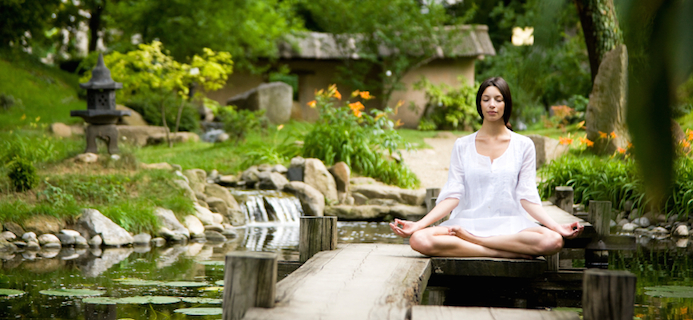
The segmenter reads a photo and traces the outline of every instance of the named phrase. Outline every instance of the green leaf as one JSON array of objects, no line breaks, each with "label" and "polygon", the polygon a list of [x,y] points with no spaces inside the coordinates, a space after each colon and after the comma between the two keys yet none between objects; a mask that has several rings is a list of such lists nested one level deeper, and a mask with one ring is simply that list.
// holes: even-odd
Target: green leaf
[{"label": "green leaf", "polygon": [[223,299],[208,298],[198,297],[182,297],[181,299],[183,302],[199,304],[222,304],[223,300]]},{"label": "green leaf", "polygon": [[0,296],[15,297],[20,296],[26,293],[26,292],[20,290],[10,289],[0,289]]},{"label": "green leaf", "polygon": [[62,288],[64,289],[46,290],[39,291],[40,294],[56,296],[74,296],[78,297],[83,296],[98,296],[102,295],[106,293],[106,291],[102,290],[78,289],[66,289]]},{"label": "green leaf", "polygon": [[175,312],[193,316],[214,315],[220,315],[224,312],[222,308],[180,308],[182,309],[177,309],[173,311]]}]

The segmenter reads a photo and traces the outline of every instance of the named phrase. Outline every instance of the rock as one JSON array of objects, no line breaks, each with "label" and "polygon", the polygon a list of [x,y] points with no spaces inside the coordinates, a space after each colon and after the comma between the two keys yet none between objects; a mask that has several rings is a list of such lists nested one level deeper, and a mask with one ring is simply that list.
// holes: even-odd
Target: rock
[{"label": "rock", "polygon": [[206,178],[206,172],[201,169],[190,169],[183,172],[187,179],[188,179],[189,185],[193,191],[203,193],[205,192]]},{"label": "rock", "polygon": [[349,179],[350,177],[350,168],[345,162],[341,161],[331,167],[328,171],[331,173],[335,180],[338,193],[339,192],[347,192],[350,185]]},{"label": "rock", "polygon": [[226,241],[226,237],[219,232],[215,231],[207,231],[204,233],[207,240],[211,242],[222,242]]},{"label": "rock", "polygon": [[667,221],[666,215],[662,214],[658,214],[656,217],[656,221],[659,223],[663,223]]},{"label": "rock", "polygon": [[234,175],[222,175],[219,177],[219,181],[217,183],[221,185],[226,187],[230,187],[235,186],[238,180],[238,177]]},{"label": "rock", "polygon": [[152,169],[157,170],[164,170],[173,171],[173,167],[171,164],[164,162],[160,162],[162,163],[154,163],[150,164],[142,163],[140,164],[140,168],[148,170]]},{"label": "rock", "polygon": [[238,209],[229,209],[226,216],[227,219],[232,225],[237,226],[242,226],[246,224],[246,219],[245,215],[242,210]]},{"label": "rock", "polygon": [[31,241],[27,241],[27,245],[25,249],[31,251],[38,251],[40,250],[40,246],[38,242],[33,240]]},{"label": "rock", "polygon": [[11,241],[10,242],[16,239],[17,238],[15,234],[13,232],[9,231],[5,231],[0,234],[0,239],[7,241]]},{"label": "rock", "polygon": [[[179,132],[175,133],[170,133],[169,138],[172,143],[185,143],[189,141],[196,142],[200,140],[199,136],[192,132]],[[164,130],[164,133],[154,134],[147,137],[147,145],[153,145],[164,144],[167,140],[166,135]]]},{"label": "rock", "polygon": [[399,205],[389,206],[390,209],[389,214],[391,216],[408,220],[417,221],[427,214],[426,207],[421,206]]},{"label": "rock", "polygon": [[264,83],[255,88],[235,96],[227,100],[227,105],[234,105],[240,110],[244,109],[254,111],[261,110],[265,110],[265,115],[272,124],[282,124],[289,121],[293,104],[293,90],[291,86],[282,82],[273,82],[269,83]]},{"label": "rock", "polygon": [[624,203],[624,209],[626,212],[630,212],[633,208],[633,201],[631,200],[626,200]]},{"label": "rock", "polygon": [[339,220],[382,220],[390,211],[390,207],[386,206],[369,205],[357,206],[338,205],[325,208],[325,215],[333,216],[337,216]]},{"label": "rock", "polygon": [[231,209],[236,209],[240,210],[240,206],[236,200],[227,188],[220,186],[216,184],[207,184],[204,191],[206,195],[210,197],[214,197],[222,200],[226,203],[227,207]]},{"label": "rock", "polygon": [[160,247],[164,245],[165,245],[166,240],[165,239],[160,237],[156,237],[151,240],[151,244],[156,247]]},{"label": "rock", "polygon": [[63,123],[56,122],[56,123],[51,124],[50,129],[51,132],[56,136],[64,138],[68,138],[72,136],[72,130],[70,127]]},{"label": "rock", "polygon": [[74,236],[61,233],[60,232],[57,236],[62,246],[67,247],[71,246],[75,244],[75,238]]},{"label": "rock", "polygon": [[133,248],[109,248],[102,251],[100,255],[93,259],[85,259],[81,261],[79,268],[85,277],[96,277],[106,271],[114,265],[128,258],[133,251]]},{"label": "rock", "polygon": [[143,119],[142,115],[135,111],[127,107],[122,105],[116,104],[116,110],[129,111],[130,115],[123,116],[119,118],[117,123],[118,125],[139,126],[148,126],[148,123]]},{"label": "rock", "polygon": [[398,204],[398,202],[392,199],[369,199],[366,204],[369,205],[388,206],[393,206]]},{"label": "rock", "polygon": [[337,203],[338,199],[335,180],[320,159],[310,158],[305,160],[304,179],[305,183],[313,187],[322,193],[329,202]]},{"label": "rock", "polygon": [[206,132],[200,137],[202,141],[209,142],[207,143],[212,143],[223,142],[229,139],[229,136],[224,130],[220,129],[213,129]]},{"label": "rock", "polygon": [[351,177],[350,180],[350,184],[353,185],[375,184],[379,184],[376,180],[370,177]]},{"label": "rock", "polygon": [[277,164],[273,166],[272,165],[271,172],[275,172],[281,174],[286,174],[288,171],[288,169],[284,166],[281,164]]},{"label": "rock", "polygon": [[303,209],[304,214],[310,216],[323,216],[325,205],[325,198],[323,194],[311,186],[303,182],[297,181],[292,181],[285,185],[284,190],[293,193],[298,197]]},{"label": "rock", "polygon": [[93,153],[84,153],[76,156],[75,159],[76,162],[87,163],[94,163],[98,161],[98,155]]},{"label": "rock", "polygon": [[414,190],[402,189],[396,187],[377,184],[362,184],[358,185],[352,185],[351,189],[352,194],[359,193],[370,199],[391,199],[400,203],[417,206],[422,206],[425,198],[425,189]]},{"label": "rock", "polygon": [[622,227],[626,224],[629,223],[628,219],[620,219],[618,223],[619,228],[620,227]]},{"label": "rock", "polygon": [[[593,150],[601,154],[612,154],[619,148],[627,149],[630,138],[626,126],[625,118],[626,112],[627,80],[628,59],[626,45],[619,45],[609,52],[605,53],[594,81],[585,115],[587,139],[594,142]],[[612,132],[616,133],[616,138],[600,138],[599,132],[610,134]]]},{"label": "rock", "polygon": [[208,231],[213,231],[221,233],[225,230],[221,224],[216,224],[214,225],[210,225],[204,226],[205,232]]},{"label": "rock", "polygon": [[249,186],[253,186],[259,181],[259,177],[258,176],[260,172],[257,167],[258,166],[251,166],[251,167],[247,169],[243,172],[241,176],[241,180],[245,181],[246,185]]},{"label": "rock", "polygon": [[365,196],[360,193],[356,192],[352,192],[351,194],[354,200],[354,205],[366,205],[369,199]]},{"label": "rock", "polygon": [[4,225],[5,230],[9,231],[13,233],[18,236],[21,235],[25,234],[25,230],[18,224],[14,222],[5,222]]},{"label": "rock", "polygon": [[0,252],[13,252],[17,251],[18,248],[17,247],[15,244],[3,239],[0,239]]},{"label": "rock", "polygon": [[662,227],[656,227],[649,231],[653,234],[658,235],[662,235],[669,234],[669,231],[666,229]]},{"label": "rock", "polygon": [[134,245],[145,246],[149,246],[150,242],[152,238],[148,233],[140,233],[134,236],[133,237],[133,243]]},{"label": "rock", "polygon": [[293,167],[305,168],[305,160],[303,157],[297,156],[290,160],[290,168]]},{"label": "rock", "polygon": [[174,184],[184,191],[186,197],[193,201],[196,201],[197,199],[195,195],[195,193],[189,185],[185,180],[175,179],[177,180],[173,180]]},{"label": "rock", "polygon": [[270,164],[264,163],[259,165],[258,164],[258,168],[257,166],[259,172],[270,171],[271,171],[272,167]]},{"label": "rock", "polygon": [[680,238],[676,240],[676,247],[681,248],[685,248],[687,247],[689,242],[687,238]]},{"label": "rock", "polygon": [[165,233],[170,237],[166,239],[175,239],[175,241],[181,241],[183,237],[186,239],[190,238],[190,234],[187,228],[181,224],[174,214],[171,210],[160,208],[155,209],[155,214],[159,219],[160,224],[163,230],[159,231],[169,231]]},{"label": "rock", "polygon": [[[54,243],[54,245],[47,247],[43,247],[39,253],[38,253],[42,258],[47,259],[51,259],[57,256],[60,252],[60,244],[57,244],[57,248]],[[44,268],[41,270],[45,272],[49,268]]]},{"label": "rock", "polygon": [[638,208],[633,208],[628,216],[628,219],[632,221],[639,217],[640,212]]},{"label": "rock", "polygon": [[119,125],[117,127],[119,138],[122,142],[126,142],[133,145],[141,147],[146,146],[148,142],[152,136],[161,136],[165,137],[166,132],[166,128],[159,126],[139,126]]},{"label": "rock", "polygon": [[212,213],[214,224],[221,224],[224,220],[224,216],[218,213]]},{"label": "rock", "polygon": [[264,171],[258,174],[259,182],[259,188],[261,189],[278,190],[282,190],[289,181],[281,174],[277,172]]},{"label": "rock", "polygon": [[641,227],[645,228],[651,225],[649,220],[648,218],[643,216],[644,217],[637,218],[633,220],[633,222]]},{"label": "rock", "polygon": [[22,249],[26,248],[27,244],[26,242],[22,241],[13,241],[12,243],[17,247],[20,249]]},{"label": "rock", "polygon": [[683,224],[681,224],[676,227],[672,233],[672,236],[679,237],[688,237],[689,235],[689,229],[687,225]]},{"label": "rock", "polygon": [[52,216],[42,215],[30,215],[24,222],[24,229],[27,231],[31,231],[37,234],[55,234],[59,233],[63,226],[63,221],[60,219]]},{"label": "rock", "polygon": [[290,167],[287,172],[287,179],[290,181],[300,181],[302,182],[304,178],[304,168],[302,167]]},{"label": "rock", "polygon": [[223,228],[225,229],[221,232],[222,234],[223,235],[229,239],[235,238],[238,236],[235,230],[231,228]]},{"label": "rock", "polygon": [[61,246],[61,242],[58,237],[52,234],[43,234],[38,237],[38,241],[39,243],[42,247],[53,248],[60,248]]},{"label": "rock", "polygon": [[205,230],[204,226],[197,217],[192,215],[189,215],[183,218],[183,224],[189,231],[191,236],[195,237],[199,237],[200,235],[204,235]]},{"label": "rock", "polygon": [[674,214],[670,216],[667,220],[668,223],[672,224],[679,220],[679,216],[678,214]]},{"label": "rock", "polygon": [[103,244],[103,240],[100,235],[96,235],[92,237],[88,240],[88,242],[89,246],[94,247],[98,247],[102,245]]},{"label": "rock", "polygon": [[85,134],[85,128],[87,124],[83,122],[82,123],[76,124],[71,125],[69,126],[72,133],[72,135],[84,136]]},{"label": "rock", "polygon": [[22,236],[22,240],[29,242],[31,241],[38,242],[38,240],[36,234],[33,232],[25,232]]},{"label": "rock", "polygon": [[638,226],[636,223],[625,223],[627,224],[623,225],[622,230],[624,232],[632,232],[639,227]]},{"label": "rock", "polygon": [[226,201],[223,200],[219,198],[213,197],[209,197],[206,201],[210,210],[214,212],[224,215],[225,217],[228,213],[229,208],[228,207]]},{"label": "rock", "polygon": [[540,135],[533,134],[527,135],[534,143],[535,147],[536,159],[536,168],[538,169],[543,165],[564,155],[568,153],[569,147],[568,145],[561,145],[558,140],[547,137]]},{"label": "rock", "polygon": [[194,204],[195,211],[194,215],[198,218],[203,225],[210,225],[214,224],[214,217],[211,211],[197,204]]},{"label": "rock", "polygon": [[203,121],[208,123],[213,121],[215,117],[214,113],[212,109],[204,105],[200,105],[198,108],[198,114],[200,115],[200,119]]},{"label": "rock", "polygon": [[88,242],[86,238],[80,235],[74,237],[75,241],[75,244],[74,244],[76,248],[81,248],[88,247]]},{"label": "rock", "polygon": [[107,246],[113,246],[117,247],[131,244],[133,240],[132,236],[124,229],[106,217],[98,211],[93,209],[83,209],[81,215],[76,223],[85,230],[90,238],[99,234],[103,240],[103,244]]}]

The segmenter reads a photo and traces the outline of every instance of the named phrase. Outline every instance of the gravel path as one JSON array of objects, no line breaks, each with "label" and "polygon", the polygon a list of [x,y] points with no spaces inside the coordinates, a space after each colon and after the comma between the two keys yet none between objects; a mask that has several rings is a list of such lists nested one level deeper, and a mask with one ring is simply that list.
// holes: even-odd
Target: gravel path
[{"label": "gravel path", "polygon": [[458,137],[450,137],[446,138],[427,138],[423,140],[433,149],[422,149],[407,151],[402,151],[403,159],[405,163],[417,176],[421,182],[421,188],[442,188],[447,180],[450,160],[453,147],[455,142]]}]

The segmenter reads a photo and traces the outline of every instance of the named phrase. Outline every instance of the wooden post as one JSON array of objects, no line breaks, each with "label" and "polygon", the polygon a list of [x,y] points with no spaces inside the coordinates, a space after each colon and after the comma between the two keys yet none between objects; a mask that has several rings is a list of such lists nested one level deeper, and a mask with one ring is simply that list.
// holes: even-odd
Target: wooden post
[{"label": "wooden post", "polygon": [[226,255],[225,260],[223,306],[223,312],[222,319],[227,320],[237,320],[242,319],[248,309],[255,307],[273,308],[275,303],[278,258],[276,253],[262,252],[233,252]]},{"label": "wooden post", "polygon": [[566,186],[556,186],[555,189],[555,195],[556,199],[554,204],[558,207],[570,214],[573,215],[574,192],[572,187]]},{"label": "wooden post", "polygon": [[625,271],[619,271],[595,269],[589,269],[584,272],[582,303],[584,320],[633,320],[636,285],[636,276],[629,272]]},{"label": "wooden post", "polygon": [[337,217],[329,216],[320,217],[310,216],[301,216],[300,221],[299,261],[304,262],[320,251],[336,249],[337,241]]},{"label": "wooden post", "polygon": [[612,205],[610,201],[589,201],[589,215],[588,219],[593,225],[597,233],[601,238],[610,234],[610,230],[611,212]]},{"label": "wooden post", "polygon": [[560,251],[556,253],[545,257],[547,262],[547,271],[554,272],[558,272],[559,270],[559,257]]},{"label": "wooden post", "polygon": [[441,190],[440,188],[427,188],[426,190],[425,203],[427,211],[428,212],[430,212],[433,208],[435,206],[435,202]]}]

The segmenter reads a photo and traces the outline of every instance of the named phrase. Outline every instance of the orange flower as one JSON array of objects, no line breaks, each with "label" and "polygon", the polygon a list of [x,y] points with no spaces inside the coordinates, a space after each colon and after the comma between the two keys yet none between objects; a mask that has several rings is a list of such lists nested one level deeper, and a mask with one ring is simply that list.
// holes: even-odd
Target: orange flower
[{"label": "orange flower", "polygon": [[349,104],[349,108],[351,109],[355,116],[360,117],[361,117],[361,110],[363,110],[365,108],[363,104],[359,101],[352,103]]},{"label": "orange flower", "polygon": [[579,139],[581,143],[586,145],[588,147],[592,147],[594,144],[594,142],[584,137],[583,137]]},{"label": "orange flower", "polygon": [[394,126],[395,128],[403,125],[403,124],[399,118],[395,123]]},{"label": "orange flower", "polygon": [[617,138],[617,136],[613,130],[610,134],[611,138],[613,139]]},{"label": "orange flower", "polygon": [[692,131],[689,129],[687,129],[687,140],[692,141],[693,139],[693,131]]},{"label": "orange flower", "polygon": [[373,95],[372,97],[368,91],[362,91],[360,92],[359,93],[360,97],[365,100],[369,100],[375,98]]},{"label": "orange flower", "polygon": [[309,102],[308,101],[307,105],[312,108],[315,108],[316,106],[316,100],[313,100]]},{"label": "orange flower", "polygon": [[283,129],[284,125],[282,124],[277,127],[277,131],[279,131]]},{"label": "orange flower", "polygon": [[630,142],[628,142],[627,148],[629,149],[633,147],[633,144]]},{"label": "orange flower", "polygon": [[578,128],[581,129],[586,129],[585,122],[584,120],[578,123]]},{"label": "orange flower", "polygon": [[622,148],[618,147],[620,148],[617,148],[617,150],[620,154],[624,154],[626,151],[626,149]]},{"label": "orange flower", "polygon": [[690,142],[686,141],[687,140],[682,140],[681,143],[684,148],[686,148],[690,147]]},{"label": "orange flower", "polygon": [[560,137],[559,139],[559,143],[562,145],[568,145],[572,144],[573,140],[572,138],[566,137]]},{"label": "orange flower", "polygon": [[598,131],[600,138],[606,138],[607,136],[608,135],[604,132]]},{"label": "orange flower", "polygon": [[355,97],[360,94],[360,91],[358,90],[356,90],[352,92],[351,95],[352,98]]},{"label": "orange flower", "polygon": [[335,90],[334,94],[335,95],[333,96],[339,100],[341,100],[342,97],[338,90]]},{"label": "orange flower", "polygon": [[385,117],[385,113],[380,113],[376,115],[374,119],[377,120],[383,117],[384,115]]}]

